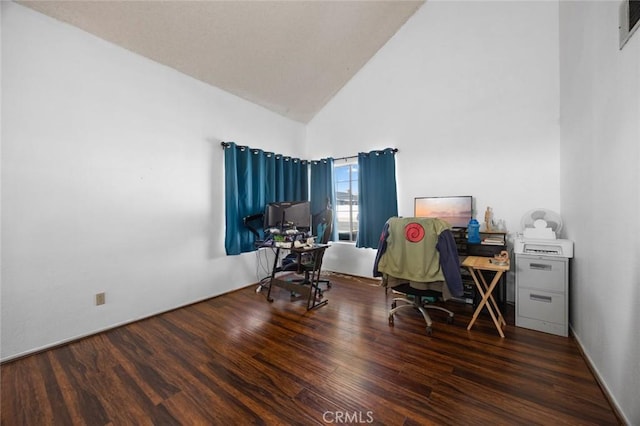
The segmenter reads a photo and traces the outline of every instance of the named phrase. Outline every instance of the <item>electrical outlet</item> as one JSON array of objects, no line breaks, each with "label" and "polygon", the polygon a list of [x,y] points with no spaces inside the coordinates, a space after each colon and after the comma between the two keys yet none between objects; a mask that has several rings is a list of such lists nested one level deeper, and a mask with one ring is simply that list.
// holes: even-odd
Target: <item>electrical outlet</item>
[{"label": "electrical outlet", "polygon": [[97,305],[101,305],[105,304],[105,293],[103,292],[99,293],[98,292],[95,296],[95,304]]}]

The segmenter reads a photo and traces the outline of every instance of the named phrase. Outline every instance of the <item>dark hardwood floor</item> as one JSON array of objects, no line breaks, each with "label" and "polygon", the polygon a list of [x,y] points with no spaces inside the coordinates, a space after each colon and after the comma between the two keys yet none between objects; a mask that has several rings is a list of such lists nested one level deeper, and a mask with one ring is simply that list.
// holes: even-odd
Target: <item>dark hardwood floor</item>
[{"label": "dark hardwood floor", "polygon": [[424,320],[416,310],[397,313],[393,328],[387,322],[388,301],[384,289],[364,279],[330,274],[334,286],[325,294],[329,304],[307,313],[303,301],[291,302],[287,291],[274,288],[272,304],[253,286],[96,335],[70,344],[1,365],[1,421],[3,425],[128,425],[353,424],[415,425],[509,424],[538,425],[611,425],[620,423],[581,355],[574,340],[515,327],[512,314],[507,313],[506,339],[500,339],[488,316],[482,316],[470,333],[465,329],[473,310],[468,306],[454,303],[447,305],[457,313],[454,324],[445,324],[444,317],[434,312],[433,336],[426,336]]}]

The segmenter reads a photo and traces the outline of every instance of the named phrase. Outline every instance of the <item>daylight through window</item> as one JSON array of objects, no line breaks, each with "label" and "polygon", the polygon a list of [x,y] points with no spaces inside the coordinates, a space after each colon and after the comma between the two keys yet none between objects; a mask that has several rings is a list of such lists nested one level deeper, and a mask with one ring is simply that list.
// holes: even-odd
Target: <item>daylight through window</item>
[{"label": "daylight through window", "polygon": [[336,212],[339,240],[344,241],[351,241],[355,242],[357,237],[358,223],[358,164],[354,161],[353,163],[334,165],[335,179],[336,204],[335,209]]}]

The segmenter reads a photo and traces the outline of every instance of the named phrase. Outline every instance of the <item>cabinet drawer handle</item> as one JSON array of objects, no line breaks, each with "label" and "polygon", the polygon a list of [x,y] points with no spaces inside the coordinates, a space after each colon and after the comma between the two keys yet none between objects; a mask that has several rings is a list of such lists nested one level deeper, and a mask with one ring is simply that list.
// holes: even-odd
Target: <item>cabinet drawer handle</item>
[{"label": "cabinet drawer handle", "polygon": [[552,265],[548,264],[532,263],[530,265],[530,269],[536,270],[540,270],[551,271],[552,269]]},{"label": "cabinet drawer handle", "polygon": [[534,301],[538,301],[542,302],[551,303],[552,301],[552,297],[548,296],[538,295],[534,294],[530,294],[530,299]]}]

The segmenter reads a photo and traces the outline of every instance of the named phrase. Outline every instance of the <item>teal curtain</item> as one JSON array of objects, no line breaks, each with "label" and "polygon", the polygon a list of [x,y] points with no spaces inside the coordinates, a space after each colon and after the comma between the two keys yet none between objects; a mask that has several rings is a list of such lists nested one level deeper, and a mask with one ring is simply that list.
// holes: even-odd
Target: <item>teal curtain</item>
[{"label": "teal curtain", "polygon": [[389,218],[398,215],[395,164],[395,149],[389,148],[380,151],[374,151],[358,154],[359,178],[359,220],[356,246],[363,248],[377,248],[379,239],[384,225]]},{"label": "teal curtain", "polygon": [[272,201],[295,201],[308,200],[309,170],[307,161],[285,156],[276,155],[275,164],[276,162],[276,172],[277,176],[276,183],[276,198]]},{"label": "teal curtain", "polygon": [[337,224],[335,211],[336,199],[334,181],[334,161],[332,157],[310,162],[310,207],[312,215],[318,215],[328,208],[331,208],[334,212],[333,217],[333,230],[331,240],[336,240],[337,232]]},{"label": "teal curtain", "polygon": [[255,250],[255,235],[242,223],[245,217],[264,212],[267,203],[282,201],[307,201],[309,180],[308,175],[308,161],[238,145],[232,142],[223,143],[224,151],[225,179],[225,216],[226,220],[225,235],[225,250],[228,255],[234,255]]}]

